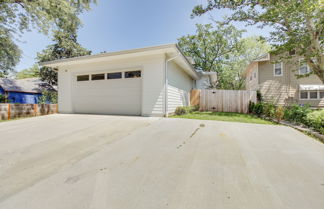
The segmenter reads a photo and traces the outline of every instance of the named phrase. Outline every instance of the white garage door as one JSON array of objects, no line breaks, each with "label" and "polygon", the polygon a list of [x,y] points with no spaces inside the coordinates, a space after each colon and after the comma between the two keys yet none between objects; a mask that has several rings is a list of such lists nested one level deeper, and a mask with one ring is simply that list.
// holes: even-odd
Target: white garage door
[{"label": "white garage door", "polygon": [[120,72],[88,75],[86,74],[75,76],[75,83],[73,91],[73,108],[75,113],[107,114],[130,115],[141,115],[141,89],[142,80],[140,71],[129,71],[127,72]]}]

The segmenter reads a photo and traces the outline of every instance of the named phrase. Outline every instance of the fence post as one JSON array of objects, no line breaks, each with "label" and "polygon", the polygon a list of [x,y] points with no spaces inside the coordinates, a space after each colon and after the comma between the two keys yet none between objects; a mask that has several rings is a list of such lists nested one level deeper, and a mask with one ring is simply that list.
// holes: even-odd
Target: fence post
[{"label": "fence post", "polygon": [[37,104],[34,104],[34,116],[37,116]]},{"label": "fence post", "polygon": [[11,112],[11,107],[9,102],[8,104],[8,108],[7,112],[8,110],[7,117],[8,115],[8,120],[10,120],[11,114],[10,116]]}]

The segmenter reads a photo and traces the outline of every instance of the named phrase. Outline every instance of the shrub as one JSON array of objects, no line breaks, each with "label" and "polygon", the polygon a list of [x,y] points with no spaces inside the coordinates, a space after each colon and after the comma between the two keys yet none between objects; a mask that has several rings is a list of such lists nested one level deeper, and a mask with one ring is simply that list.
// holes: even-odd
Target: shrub
[{"label": "shrub", "polygon": [[264,116],[271,118],[274,118],[275,116],[276,110],[276,106],[272,103],[263,103],[263,112]]},{"label": "shrub", "polygon": [[322,134],[324,134],[324,109],[316,111],[309,113],[308,113],[306,117],[307,123],[307,125],[313,128],[318,131]]},{"label": "shrub", "polygon": [[262,94],[261,94],[260,90],[257,90],[256,94],[257,92],[257,100],[258,102],[262,102],[263,100]]},{"label": "shrub", "polygon": [[264,103],[260,102],[261,103],[256,103],[253,108],[253,113],[260,117],[262,114],[263,116],[264,111],[263,113],[264,109]]},{"label": "shrub", "polygon": [[254,102],[250,101],[249,100],[249,104],[248,109],[249,113],[253,113],[254,108],[255,104]]},{"label": "shrub", "polygon": [[182,115],[194,112],[194,111],[198,111],[199,109],[199,105],[195,105],[197,106],[187,106],[183,107],[181,106],[176,108],[175,113],[175,115]]},{"label": "shrub", "polygon": [[275,111],[275,117],[279,123],[283,118],[284,114],[284,110],[283,106],[278,106]]},{"label": "shrub", "polygon": [[284,115],[284,119],[286,120],[300,124],[307,124],[307,122],[306,118],[307,114],[311,112],[313,110],[311,110],[309,105],[307,105],[301,106],[296,104],[285,108]]},{"label": "shrub", "polygon": [[187,113],[185,107],[177,107],[175,111],[175,115],[183,115]]}]

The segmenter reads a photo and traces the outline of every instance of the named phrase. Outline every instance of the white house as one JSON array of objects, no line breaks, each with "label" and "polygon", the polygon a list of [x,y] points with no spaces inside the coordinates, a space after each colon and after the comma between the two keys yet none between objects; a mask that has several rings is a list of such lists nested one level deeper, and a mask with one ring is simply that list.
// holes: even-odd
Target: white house
[{"label": "white house", "polygon": [[[60,113],[79,113],[102,114],[138,115],[147,116],[166,116],[173,113],[178,106],[188,106],[190,102],[190,90],[196,87],[196,83],[200,84],[200,78],[206,80],[206,76],[201,73],[197,73],[190,62],[181,52],[176,44],[165,45],[100,54],[58,60],[41,63],[41,65],[51,67],[58,69],[58,105]],[[217,75],[212,73],[207,75],[214,79]]]}]

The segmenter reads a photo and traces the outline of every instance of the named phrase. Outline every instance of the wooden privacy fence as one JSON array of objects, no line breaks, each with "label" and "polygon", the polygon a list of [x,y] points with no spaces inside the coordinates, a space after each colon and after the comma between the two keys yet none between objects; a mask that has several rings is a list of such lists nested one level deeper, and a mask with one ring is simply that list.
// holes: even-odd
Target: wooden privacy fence
[{"label": "wooden privacy fence", "polygon": [[256,102],[257,98],[256,97],[256,91],[236,90],[215,90],[199,89],[195,89],[191,91],[190,102],[191,105],[200,105],[200,111],[206,111],[225,112],[229,112],[248,113],[249,101]]},{"label": "wooden privacy fence", "polygon": [[53,114],[58,112],[58,105],[56,104],[13,104],[3,103],[1,104],[0,105],[0,120],[9,120],[15,118],[24,117],[28,117],[44,115]]}]

